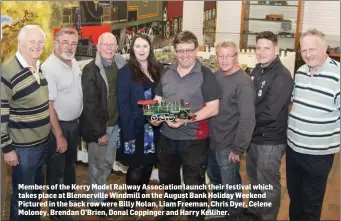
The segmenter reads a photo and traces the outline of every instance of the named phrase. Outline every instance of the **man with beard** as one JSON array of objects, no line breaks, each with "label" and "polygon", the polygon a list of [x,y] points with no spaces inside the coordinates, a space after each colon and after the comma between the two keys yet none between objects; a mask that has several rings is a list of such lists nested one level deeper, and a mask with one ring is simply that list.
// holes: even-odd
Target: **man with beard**
[{"label": "man with beard", "polygon": [[[78,36],[77,32],[68,28],[63,28],[56,34],[54,42],[54,51],[42,65],[43,72],[48,82],[51,131],[49,138],[49,146],[46,164],[47,164],[47,184],[51,186],[57,184],[62,184],[69,185],[76,184],[75,171],[77,156],[77,147],[80,141],[79,130],[79,124],[78,119],[82,113],[83,105],[83,98],[81,82],[81,72],[77,63],[74,57],[77,48]],[[59,220],[63,214],[61,210],[66,209],[59,207],[50,207],[50,212],[55,209],[55,216],[52,215],[52,220]],[[63,198],[50,198],[49,200],[56,203],[58,201],[68,201],[65,197]],[[52,191],[50,188],[49,193],[55,193],[59,195],[63,191],[59,189]],[[72,220],[70,216],[67,220]],[[65,215],[62,220],[65,220]]]}]

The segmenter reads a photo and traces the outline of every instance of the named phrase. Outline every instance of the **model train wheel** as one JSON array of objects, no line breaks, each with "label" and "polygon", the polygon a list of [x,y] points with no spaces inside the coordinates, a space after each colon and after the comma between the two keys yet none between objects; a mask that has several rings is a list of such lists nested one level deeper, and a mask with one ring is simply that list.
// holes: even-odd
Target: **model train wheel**
[{"label": "model train wheel", "polygon": [[158,116],[156,115],[152,115],[151,118],[151,120],[158,120]]},{"label": "model train wheel", "polygon": [[185,119],[185,114],[184,113],[180,113],[179,118],[181,119]]},{"label": "model train wheel", "polygon": [[170,29],[169,25],[170,27],[169,21],[168,21],[164,23],[163,32],[165,38],[169,38],[170,34]]},{"label": "model train wheel", "polygon": [[150,38],[150,39],[152,43],[155,37],[154,33],[153,28],[149,27],[151,28],[147,28],[146,33]]},{"label": "model train wheel", "polygon": [[181,18],[183,17],[179,18],[179,32],[181,32],[183,28],[183,18]]},{"label": "model train wheel", "polygon": [[173,23],[173,34],[177,34],[179,31],[179,26],[178,19],[176,18],[174,18]]},{"label": "model train wheel", "polygon": [[166,7],[165,6],[163,13],[163,19],[162,17],[163,20],[162,21],[166,22],[168,19],[168,12]]}]

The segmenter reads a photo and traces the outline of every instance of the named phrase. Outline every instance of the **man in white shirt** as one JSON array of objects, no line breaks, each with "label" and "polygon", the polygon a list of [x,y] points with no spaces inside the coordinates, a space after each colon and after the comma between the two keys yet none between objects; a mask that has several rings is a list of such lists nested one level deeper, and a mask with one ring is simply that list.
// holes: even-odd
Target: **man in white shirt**
[{"label": "man in white shirt", "polygon": [[[63,28],[56,34],[54,42],[54,51],[42,65],[42,69],[48,82],[51,131],[49,139],[49,148],[46,162],[47,166],[46,180],[48,185],[62,184],[69,185],[76,184],[76,171],[77,149],[80,142],[79,127],[78,117],[80,117],[83,107],[83,96],[81,82],[81,72],[77,63],[74,57],[77,48],[78,38],[77,32],[68,28]],[[61,198],[50,198],[50,210],[61,210],[66,208],[57,207],[57,202],[62,201],[66,202],[71,199]],[[59,194],[65,192],[62,190],[51,190],[50,188],[49,193],[55,193]],[[61,218],[60,215],[51,216],[52,219],[57,220]],[[51,202],[54,202],[55,208]],[[69,216],[68,219],[73,220]]]}]

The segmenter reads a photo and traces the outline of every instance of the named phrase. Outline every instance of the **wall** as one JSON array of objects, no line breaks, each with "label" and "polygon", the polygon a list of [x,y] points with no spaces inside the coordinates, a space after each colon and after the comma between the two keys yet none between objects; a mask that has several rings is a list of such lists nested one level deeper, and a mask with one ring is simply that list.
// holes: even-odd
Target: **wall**
[{"label": "wall", "polygon": [[203,23],[204,5],[204,1],[184,1],[183,10],[183,30],[187,30],[191,31],[196,35],[198,39],[199,45],[203,45],[204,40],[203,39]]},{"label": "wall", "polygon": [[229,39],[235,41],[238,46],[240,37],[241,15],[242,1],[217,1],[217,16],[216,21],[217,19],[216,28],[216,42],[221,42],[221,41]]},{"label": "wall", "polygon": [[[332,46],[340,46],[340,1],[305,1],[304,6],[303,23],[302,30],[304,31],[310,28],[317,28],[326,34],[328,42]],[[216,43],[227,39],[231,39],[238,43],[240,38],[241,13],[242,1],[217,1]],[[293,6],[286,7],[282,6],[276,6],[250,5],[250,18],[265,18],[265,14],[278,13],[283,14],[284,20],[292,20],[292,30],[289,32],[295,32],[296,27],[297,11],[298,8]],[[266,30],[272,31],[275,33],[279,33],[280,31],[284,31],[281,27],[281,22],[255,21],[249,20],[249,29],[253,32],[258,32]],[[281,48],[294,48],[294,38],[280,37],[279,39]],[[256,35],[248,35],[249,40],[248,45],[254,45]],[[298,5],[298,1],[287,1],[289,5]],[[259,1],[249,1],[254,4]]]},{"label": "wall", "polygon": [[307,29],[314,28],[318,29],[326,34],[328,42],[331,46],[340,46],[340,1],[305,1],[304,6],[304,13],[302,31],[306,31]]}]

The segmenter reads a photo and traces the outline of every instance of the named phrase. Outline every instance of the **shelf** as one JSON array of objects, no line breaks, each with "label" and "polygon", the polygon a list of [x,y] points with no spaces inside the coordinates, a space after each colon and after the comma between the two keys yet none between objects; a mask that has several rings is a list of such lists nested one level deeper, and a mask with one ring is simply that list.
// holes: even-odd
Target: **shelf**
[{"label": "shelf", "polygon": [[272,6],[287,7],[298,7],[298,5],[276,5],[264,4],[250,3],[250,5],[266,6]]},{"label": "shelf", "polygon": [[293,21],[289,20],[283,20],[285,19],[281,20],[271,20],[267,19],[255,18],[250,18],[248,19],[244,19],[247,20],[261,21],[270,22],[287,22],[291,23]]},{"label": "shelf", "polygon": [[[295,36],[286,36],[278,35],[277,33],[278,38],[295,38]],[[257,35],[259,34],[249,33],[245,33],[243,34],[252,35]]]}]

